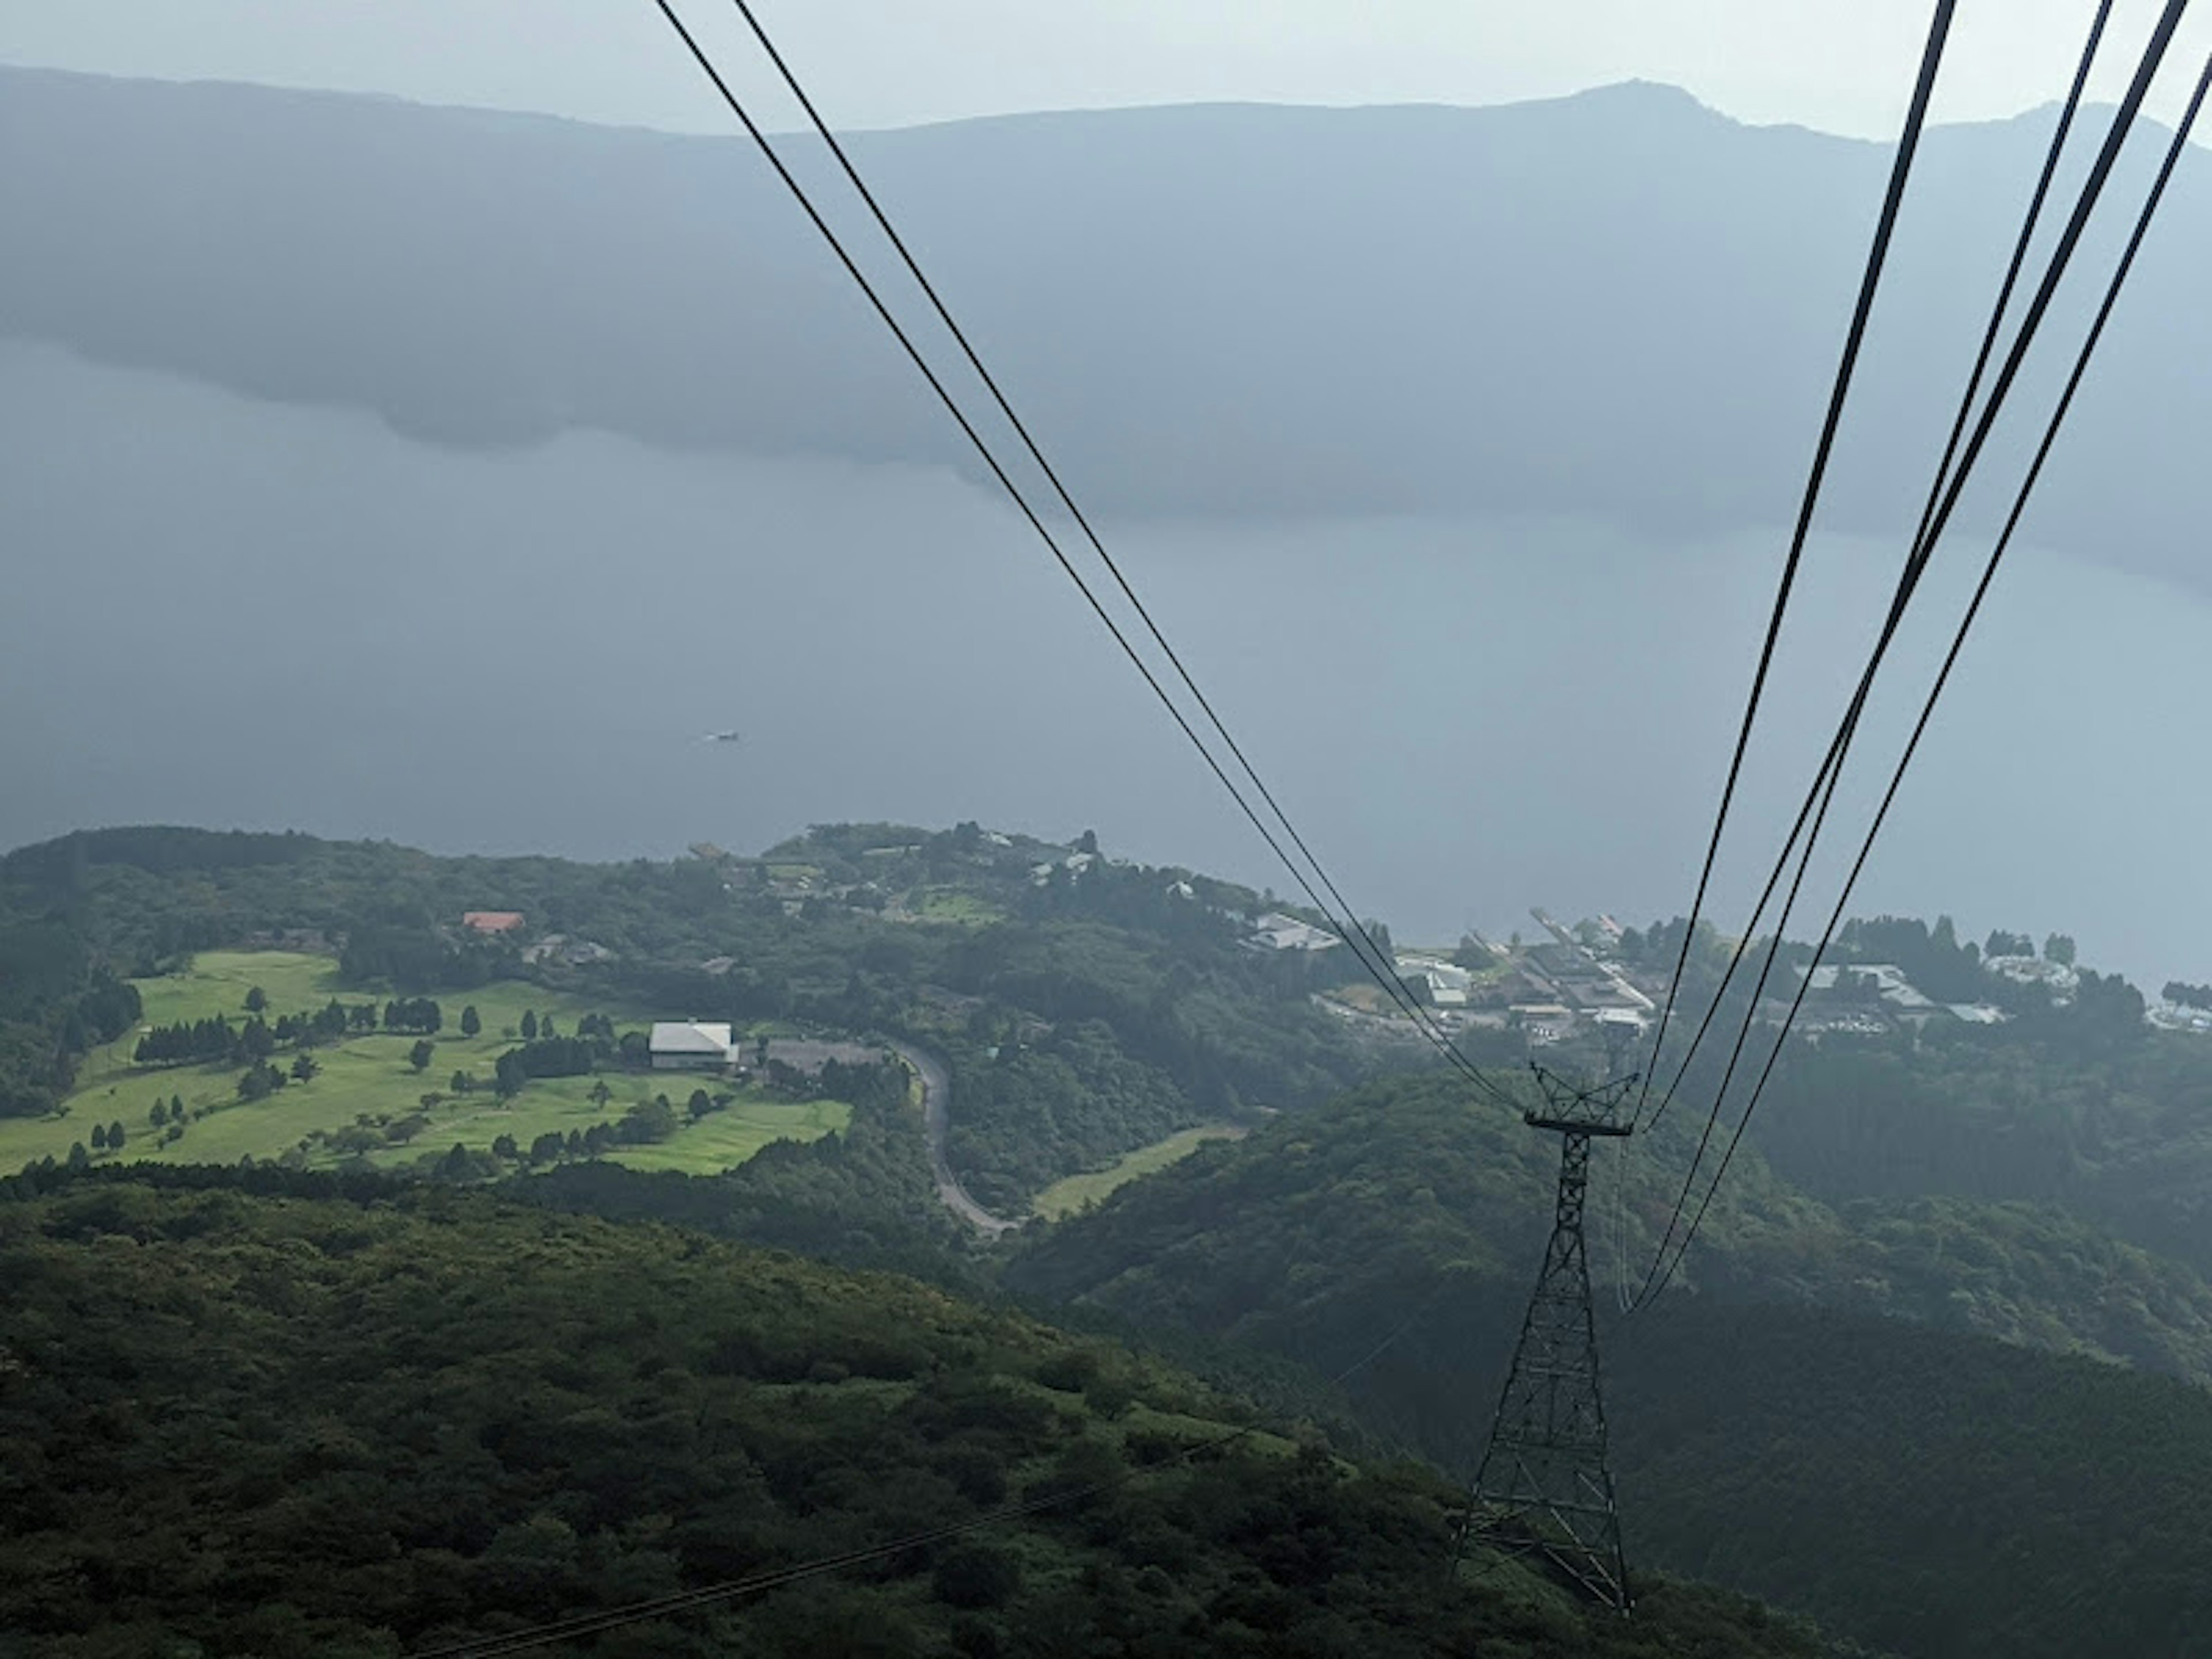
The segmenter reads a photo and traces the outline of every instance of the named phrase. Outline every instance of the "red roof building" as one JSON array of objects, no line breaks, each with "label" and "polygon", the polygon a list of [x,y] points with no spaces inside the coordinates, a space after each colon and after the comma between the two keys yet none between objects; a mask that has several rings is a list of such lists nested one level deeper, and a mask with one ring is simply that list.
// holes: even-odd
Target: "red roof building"
[{"label": "red roof building", "polygon": [[508,911],[470,911],[465,913],[462,920],[465,926],[483,934],[501,934],[518,930],[524,925],[523,913]]}]

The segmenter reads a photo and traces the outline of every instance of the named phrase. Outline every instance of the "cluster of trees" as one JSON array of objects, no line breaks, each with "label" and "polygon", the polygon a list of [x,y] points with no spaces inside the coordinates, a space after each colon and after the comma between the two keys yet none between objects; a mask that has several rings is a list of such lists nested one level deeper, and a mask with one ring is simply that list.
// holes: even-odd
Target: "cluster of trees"
[{"label": "cluster of trees", "polygon": [[139,1040],[133,1053],[134,1062],[142,1066],[227,1061],[243,1054],[242,1038],[224,1016],[217,1015],[198,1020],[150,1028]]},{"label": "cluster of trees", "polygon": [[1188,1096],[1162,1072],[1126,1054],[1106,1022],[1091,1019],[1057,1027],[1028,1044],[1009,1039],[987,1048],[964,1042],[948,1048],[956,1109],[947,1140],[948,1158],[972,1194],[988,1206],[1017,1208],[1036,1191],[1068,1172],[1110,1162],[1129,1148],[1155,1141],[1204,1119]]},{"label": "cluster of trees", "polygon": [[[0,1517],[0,1625],[29,1653],[185,1644],[214,1653],[337,1654],[426,1650],[651,1595],[793,1565],[1048,1498],[1051,1505],[950,1541],[617,1637],[623,1649],[683,1659],[731,1651],[1096,1655],[1358,1653],[1376,1659],[1495,1650],[1532,1659],[1817,1659],[1810,1633],[1728,1596],[1653,1582],[1637,1623],[1583,1613],[1510,1570],[1474,1583],[1448,1578],[1455,1487],[1416,1468],[1370,1469],[1272,1434],[1214,1446],[1250,1414],[1171,1369],[884,1275],[866,1278],[652,1229],[618,1229],[456,1194],[252,1170],[224,1176],[225,1191],[82,1175],[0,1223],[0,1276],[18,1291],[10,1324],[9,1435],[42,1455],[18,1461]],[[191,1307],[191,1328],[143,1314],[147,1307]],[[131,1377],[131,1409],[116,1410],[115,1378]]]},{"label": "cluster of trees", "polygon": [[52,1111],[73,1086],[77,1066],[91,1048],[124,1036],[142,1016],[138,991],[95,959],[69,924],[49,919],[13,919],[0,902],[0,1116],[36,1116]]},{"label": "cluster of trees", "polygon": [[435,1033],[442,1024],[442,1012],[435,1002],[422,999],[388,1001],[380,1013],[372,1002],[348,1006],[334,998],[318,1012],[279,1014],[272,1024],[264,1018],[265,997],[246,1021],[235,1027],[222,1014],[148,1029],[135,1047],[133,1059],[139,1065],[176,1065],[193,1063],[234,1063],[240,1060],[264,1058],[280,1046],[307,1047],[336,1042],[349,1034],[422,1031]]},{"label": "cluster of trees", "polygon": [[540,1036],[501,1054],[495,1063],[495,1077],[500,1088],[510,1093],[519,1090],[528,1079],[587,1075],[594,1071],[602,1054],[602,1044],[596,1039],[580,1037]]},{"label": "cluster of trees", "polygon": [[[595,1158],[617,1147],[656,1144],[672,1138],[680,1127],[678,1115],[665,1095],[635,1104],[620,1120],[611,1123],[602,1121],[564,1133],[549,1131],[536,1137],[527,1149],[526,1162],[534,1166],[547,1166],[565,1159]],[[494,1153],[510,1159],[518,1156],[512,1137],[500,1137],[507,1149],[502,1152],[499,1142],[495,1142]]]},{"label": "cluster of trees", "polygon": [[349,928],[339,957],[340,978],[349,985],[387,984],[411,992],[469,989],[514,975],[521,963],[512,945],[495,941],[453,939],[426,918],[406,923],[374,923]]},{"label": "cluster of trees", "polygon": [[239,1101],[248,1103],[262,1100],[285,1087],[294,1079],[286,1070],[265,1060],[249,1066],[236,1081],[235,1091]]},{"label": "cluster of trees", "polygon": [[385,1031],[398,1033],[418,1033],[434,1036],[443,1026],[443,1012],[437,1001],[425,997],[410,997],[386,1001],[383,1010],[382,1023]]},{"label": "cluster of trees", "polygon": [[[372,1005],[361,1004],[349,1010],[334,998],[320,1010],[312,1013],[279,1014],[272,1028],[272,1035],[279,1043],[331,1043],[339,1041],[350,1031],[365,1032],[376,1029],[376,1013]],[[253,1007],[249,996],[248,1006]]]},{"label": "cluster of trees", "polygon": [[2164,988],[2161,995],[2167,1003],[2203,1010],[2212,1010],[2212,985],[2190,983],[2170,980]]},{"label": "cluster of trees", "polygon": [[[1249,1121],[1259,1106],[1290,1110],[1313,1103],[1374,1069],[1377,1060],[1311,1005],[1304,981],[1276,983],[1279,966],[1224,939],[1167,938],[1096,921],[1044,921],[981,928],[946,945],[933,977],[981,1001],[957,1031],[912,1026],[915,1036],[947,1048],[954,1060],[960,1164],[1003,1201],[1017,1203],[1059,1176],[1094,1166],[1193,1122]],[[1024,1117],[1024,1095],[1038,1102],[1037,1111]]]},{"label": "cluster of trees", "polygon": [[836,1068],[836,1094],[854,1109],[846,1129],[812,1140],[774,1142],[735,1170],[713,1178],[641,1173],[608,1163],[574,1163],[520,1184],[516,1194],[527,1201],[619,1219],[667,1222],[849,1265],[925,1274],[965,1286],[981,1288],[965,1255],[969,1236],[937,1200],[923,1139],[915,1131],[908,1072],[894,1063]]}]

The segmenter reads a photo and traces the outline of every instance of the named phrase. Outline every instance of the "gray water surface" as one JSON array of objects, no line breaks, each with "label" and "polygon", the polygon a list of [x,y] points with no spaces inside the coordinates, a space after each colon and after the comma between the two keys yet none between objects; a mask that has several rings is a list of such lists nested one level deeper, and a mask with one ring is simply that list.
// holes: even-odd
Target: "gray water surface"
[{"label": "gray water surface", "polygon": [[[250,403],[193,383],[91,366],[46,348],[0,343],[0,845],[121,821],[282,826],[459,849],[667,856],[700,838],[750,851],[812,822],[884,817],[939,825],[965,818],[1061,837],[1093,826],[1110,851],[1291,885],[1012,512],[944,472],[657,452],[590,433],[509,453],[448,450],[399,438],[365,415]],[[1684,543],[1595,521],[1429,519],[1112,525],[1109,538],[1188,663],[1351,896],[1408,939],[1517,926],[1528,903],[1638,921],[1685,908],[1781,558],[1778,532]],[[2148,977],[2212,978],[2212,914],[2197,845],[2212,793],[2192,735],[2212,698],[2212,607],[2173,588],[2048,548],[2022,547],[2008,567],[1852,908],[1954,914],[1963,932],[2070,930],[2089,958]],[[1816,538],[1723,867],[1724,923],[1755,890],[1869,639],[1897,549]],[[1930,606],[1954,613],[1980,550],[1957,544],[1931,580]],[[1901,690],[1871,716],[1862,780],[1902,740]],[[1904,641],[1900,668],[1924,684],[1937,630],[1932,617]],[[1863,826],[1871,801],[1856,788],[1836,809],[1838,825]],[[742,746],[699,741],[735,726]]]}]

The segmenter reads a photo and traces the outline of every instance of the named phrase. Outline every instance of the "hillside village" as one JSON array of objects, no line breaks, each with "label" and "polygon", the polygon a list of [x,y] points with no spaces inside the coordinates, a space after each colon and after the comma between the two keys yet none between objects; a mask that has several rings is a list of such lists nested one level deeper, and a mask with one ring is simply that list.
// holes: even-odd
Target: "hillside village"
[{"label": "hillside village", "polygon": [[[842,858],[824,860],[825,842],[816,834],[748,860],[702,842],[691,854],[717,866],[728,885],[767,890],[793,916],[854,908],[894,921],[986,921],[1037,894],[1068,894],[1104,882],[1120,892],[1139,882],[1164,905],[1185,908],[1234,933],[1243,949],[1296,965],[1324,1008],[1372,1030],[1401,1018],[1337,933],[1302,907],[1176,869],[1148,867],[1106,855],[1091,833],[1058,844],[967,824],[953,833],[958,854],[948,865],[942,839],[891,826],[846,826],[837,836],[862,840]],[[1471,931],[1453,948],[1390,947],[1387,929],[1379,938],[1404,986],[1445,1030],[1516,1030],[1535,1049],[1583,1038],[1631,1042],[1653,1028],[1673,970],[1674,957],[1607,914],[1566,924],[1538,905],[1535,938],[1498,942]],[[1918,984],[1911,967],[1881,958],[1846,934],[1814,971],[1794,1030],[1802,1036],[1917,1031],[1932,1022],[2002,1024],[2023,990],[2066,1007],[2081,982],[2069,940],[2054,935],[2048,956],[2024,936],[1997,933],[1963,953],[1977,964],[1969,983]],[[2168,999],[2146,1002],[2144,1023],[2161,1030],[2212,1035],[2212,1009]],[[1759,1024],[1779,1026],[1799,993],[1801,969],[1779,966],[1756,1009]],[[740,964],[726,957],[700,964],[708,973],[727,974]],[[598,946],[564,941],[569,961]]]}]

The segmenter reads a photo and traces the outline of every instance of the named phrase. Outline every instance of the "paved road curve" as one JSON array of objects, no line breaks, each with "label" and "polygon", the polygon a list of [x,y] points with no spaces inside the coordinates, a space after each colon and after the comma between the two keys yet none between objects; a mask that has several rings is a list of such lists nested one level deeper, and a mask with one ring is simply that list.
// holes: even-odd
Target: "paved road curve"
[{"label": "paved road curve", "polygon": [[995,1239],[1018,1224],[988,1212],[970,1196],[950,1166],[946,1153],[951,1085],[943,1062],[919,1048],[900,1042],[891,1046],[922,1080],[926,1137],[937,1194],[943,1203],[986,1237]]}]

